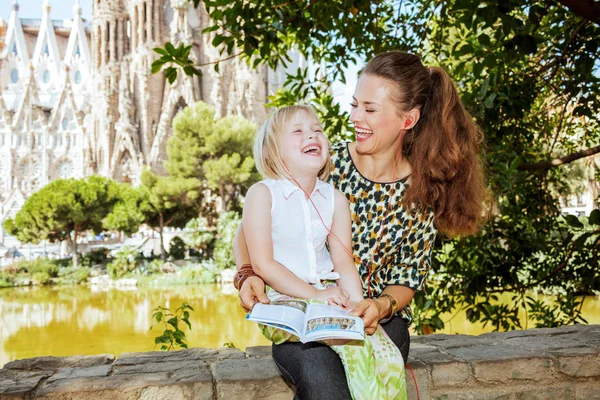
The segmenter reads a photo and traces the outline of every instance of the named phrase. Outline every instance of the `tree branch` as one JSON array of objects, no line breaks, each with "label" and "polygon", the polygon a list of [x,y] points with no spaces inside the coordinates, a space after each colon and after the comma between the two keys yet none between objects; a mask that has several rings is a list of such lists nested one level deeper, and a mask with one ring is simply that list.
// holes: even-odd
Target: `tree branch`
[{"label": "tree branch", "polygon": [[600,25],[600,3],[593,0],[556,0],[563,5],[572,12],[586,20],[594,22],[596,24]]},{"label": "tree branch", "polygon": [[543,170],[547,169],[564,164],[570,163],[579,159],[591,156],[600,153],[600,145],[571,154],[560,158],[556,158],[551,160],[534,163],[520,165],[518,168],[520,170]]},{"label": "tree branch", "polygon": [[214,61],[209,62],[200,64],[192,65],[195,67],[200,67],[215,64],[232,59],[241,55],[243,53],[239,52],[225,58]]}]

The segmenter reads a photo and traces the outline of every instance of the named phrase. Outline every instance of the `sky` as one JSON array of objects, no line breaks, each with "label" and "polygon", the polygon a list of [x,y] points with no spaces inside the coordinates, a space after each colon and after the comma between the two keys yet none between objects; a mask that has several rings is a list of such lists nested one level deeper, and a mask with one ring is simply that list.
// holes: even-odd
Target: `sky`
[{"label": "sky", "polygon": [[[50,14],[52,19],[59,20],[72,19],[73,15],[72,7],[75,3],[75,0],[49,0],[51,8]],[[42,8],[43,0],[18,0],[19,8],[19,16],[22,18],[41,19],[42,15]],[[12,8],[11,5],[14,0],[0,0],[0,17],[7,21],[8,21]],[[82,15],[84,19],[90,19],[92,11],[92,0],[79,0],[80,5],[82,8]]]}]

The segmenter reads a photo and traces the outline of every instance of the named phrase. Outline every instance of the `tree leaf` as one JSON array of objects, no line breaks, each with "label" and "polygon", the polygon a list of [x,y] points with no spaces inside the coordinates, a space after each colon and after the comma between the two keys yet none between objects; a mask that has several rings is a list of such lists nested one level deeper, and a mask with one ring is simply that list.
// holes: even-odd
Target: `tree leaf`
[{"label": "tree leaf", "polygon": [[580,222],[579,218],[573,215],[569,214],[565,216],[564,217],[569,226],[580,229],[583,228],[583,224]]},{"label": "tree leaf", "polygon": [[154,48],[153,51],[161,55],[168,56],[169,54],[165,49],[161,48]]},{"label": "tree leaf", "polygon": [[600,210],[598,209],[592,210],[589,217],[589,223],[592,225],[600,225]]},{"label": "tree leaf", "polygon": [[497,96],[497,94],[495,93],[491,93],[486,99],[484,104],[486,108],[490,109],[493,108],[494,104],[494,101]]}]

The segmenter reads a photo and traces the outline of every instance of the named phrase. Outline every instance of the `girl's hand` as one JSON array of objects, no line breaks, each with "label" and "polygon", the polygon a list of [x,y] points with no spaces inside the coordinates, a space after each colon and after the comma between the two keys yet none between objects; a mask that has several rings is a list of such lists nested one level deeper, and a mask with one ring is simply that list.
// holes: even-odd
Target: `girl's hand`
[{"label": "girl's hand", "polygon": [[330,305],[336,305],[340,306],[345,307],[349,300],[349,296],[344,290],[339,287],[335,286],[331,286],[323,290],[317,290],[315,297],[316,300],[327,302]]},{"label": "girl's hand", "polygon": [[387,311],[385,305],[375,299],[365,299],[358,303],[351,312],[351,315],[361,317],[364,322],[365,332],[367,335],[371,335],[375,333],[379,320],[385,317]]},{"label": "girl's hand", "polygon": [[265,283],[260,277],[256,276],[249,276],[244,282],[239,292],[240,301],[240,305],[247,311],[251,311],[254,305],[258,302],[268,304],[270,301],[265,292]]}]

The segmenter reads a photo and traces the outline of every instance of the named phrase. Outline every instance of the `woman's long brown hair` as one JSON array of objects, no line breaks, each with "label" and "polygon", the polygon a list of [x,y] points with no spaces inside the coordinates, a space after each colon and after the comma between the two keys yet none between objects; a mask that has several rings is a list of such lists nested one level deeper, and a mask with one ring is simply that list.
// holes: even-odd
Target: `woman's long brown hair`
[{"label": "woman's long brown hair", "polygon": [[449,75],[440,67],[425,67],[418,56],[402,52],[394,51],[377,55],[367,65],[362,73],[382,78],[393,83],[397,89],[392,94],[393,100],[398,104],[399,112],[408,112],[415,108],[420,110],[420,119],[414,127],[406,132],[403,144],[403,153],[411,163],[412,171],[410,183],[405,193],[404,205],[415,205],[421,209],[433,209],[437,231],[448,236],[465,235],[477,233],[484,218],[484,202],[487,196],[483,170],[479,154],[479,149],[483,135],[465,108]]}]

